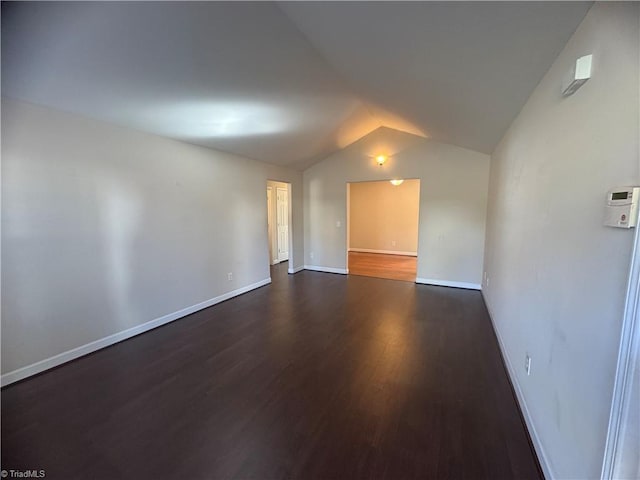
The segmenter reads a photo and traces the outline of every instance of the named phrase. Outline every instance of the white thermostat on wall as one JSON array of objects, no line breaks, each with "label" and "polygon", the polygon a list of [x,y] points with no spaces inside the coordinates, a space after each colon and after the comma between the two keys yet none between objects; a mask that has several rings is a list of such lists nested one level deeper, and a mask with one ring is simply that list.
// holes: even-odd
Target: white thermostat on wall
[{"label": "white thermostat on wall", "polygon": [[620,187],[612,189],[608,192],[605,219],[604,225],[608,226],[622,228],[631,228],[636,226],[638,213],[638,201],[640,194],[640,187]]}]

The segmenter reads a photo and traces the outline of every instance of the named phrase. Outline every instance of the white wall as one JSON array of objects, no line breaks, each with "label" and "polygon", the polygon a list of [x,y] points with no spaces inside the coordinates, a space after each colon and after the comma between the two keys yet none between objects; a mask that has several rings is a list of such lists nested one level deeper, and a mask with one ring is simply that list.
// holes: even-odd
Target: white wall
[{"label": "white wall", "polygon": [[[269,278],[267,231],[266,182],[268,178],[292,183],[294,244],[293,251],[294,266],[302,266],[302,174],[295,171],[83,118],[78,116],[2,98],[2,374],[13,371],[221,295],[243,289]],[[233,281],[227,281],[227,272],[233,272]]]},{"label": "white wall", "polygon": [[[417,136],[381,127],[355,143],[325,159],[304,172],[305,248],[305,264],[338,271],[346,270],[346,182],[382,180],[394,178],[420,178],[420,209],[418,255],[418,278],[475,285],[481,283],[489,164],[489,156],[462,148],[430,141]],[[388,155],[390,159],[380,168],[373,157],[381,153]]]},{"label": "white wall", "polygon": [[[638,3],[596,3],[533,93],[492,156],[485,264],[490,282],[482,288],[505,353],[536,444],[548,476],[555,478],[599,478],[600,474],[609,413],[632,242],[633,232],[602,226],[606,191],[613,186],[639,184],[639,30]],[[594,76],[570,98],[561,97],[561,81],[578,56],[594,54]],[[532,373],[528,377],[523,368],[526,351],[532,356]]]},{"label": "white wall", "polygon": [[406,179],[399,185],[393,185],[387,181],[365,182],[357,182],[349,184],[347,201],[349,206],[348,225],[349,251],[362,251],[386,253],[394,252],[406,255],[417,255],[420,181],[415,179]]},{"label": "white wall", "polygon": [[289,190],[289,186],[287,183],[268,180],[266,186],[271,188],[271,204],[267,206],[271,210],[272,220],[271,231],[269,232],[270,262],[271,265],[278,263],[278,244],[277,221],[277,188],[284,188]]}]

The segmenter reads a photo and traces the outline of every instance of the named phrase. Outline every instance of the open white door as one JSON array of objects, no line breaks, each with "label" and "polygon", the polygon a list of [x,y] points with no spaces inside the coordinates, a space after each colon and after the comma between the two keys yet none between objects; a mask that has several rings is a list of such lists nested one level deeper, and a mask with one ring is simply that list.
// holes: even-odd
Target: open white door
[{"label": "open white door", "polygon": [[267,189],[267,206],[268,228],[268,237],[269,257],[269,261],[271,265],[277,263],[277,258],[275,254],[273,242],[273,215],[272,192],[272,187],[268,186]]},{"label": "open white door", "polygon": [[276,190],[276,213],[277,235],[277,257],[279,262],[288,260],[289,256],[289,244],[288,207],[288,189],[278,187]]}]

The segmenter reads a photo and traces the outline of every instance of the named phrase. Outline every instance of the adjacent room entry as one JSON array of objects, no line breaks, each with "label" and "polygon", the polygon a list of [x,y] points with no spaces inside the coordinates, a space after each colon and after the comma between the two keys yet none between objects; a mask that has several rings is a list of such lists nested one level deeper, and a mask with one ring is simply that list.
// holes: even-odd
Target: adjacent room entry
[{"label": "adjacent room entry", "polygon": [[269,252],[270,264],[272,265],[289,260],[289,184],[281,182],[272,181],[268,181],[267,186],[268,226]]},{"label": "adjacent room entry", "polygon": [[405,180],[347,183],[348,226],[347,230],[348,264],[349,274],[415,282],[416,277],[419,212],[420,179]]},{"label": "adjacent room entry", "polygon": [[288,193],[287,188],[276,187],[276,219],[278,254],[278,261],[280,262],[288,260],[289,256],[288,235],[289,237],[288,216]]}]

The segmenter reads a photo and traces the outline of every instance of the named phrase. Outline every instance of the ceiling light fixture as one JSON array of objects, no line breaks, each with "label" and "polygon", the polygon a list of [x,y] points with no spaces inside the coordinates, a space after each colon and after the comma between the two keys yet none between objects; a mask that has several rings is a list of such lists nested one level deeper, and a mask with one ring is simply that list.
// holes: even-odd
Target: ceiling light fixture
[{"label": "ceiling light fixture", "polygon": [[378,165],[379,166],[383,166],[387,159],[388,158],[384,155],[379,155],[376,157],[376,161]]},{"label": "ceiling light fixture", "polygon": [[392,179],[394,180],[390,180],[390,182],[393,186],[397,186],[401,185],[404,181],[403,179]]}]

